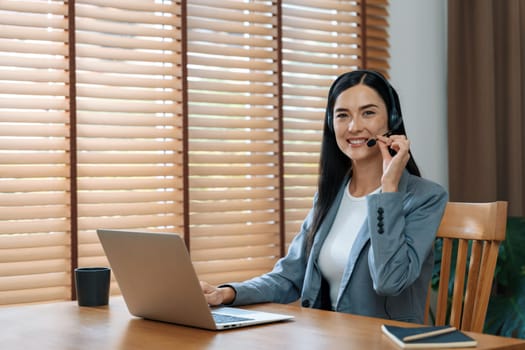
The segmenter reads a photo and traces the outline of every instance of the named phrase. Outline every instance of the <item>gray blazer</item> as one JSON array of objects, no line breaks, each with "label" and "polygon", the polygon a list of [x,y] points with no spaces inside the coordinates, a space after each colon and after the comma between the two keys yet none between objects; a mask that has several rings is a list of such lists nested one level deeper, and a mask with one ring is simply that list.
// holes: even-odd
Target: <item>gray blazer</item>
[{"label": "gray blazer", "polygon": [[[441,186],[425,179],[411,175],[405,169],[396,193],[378,193],[367,196],[368,217],[358,234],[350,252],[334,311],[412,322],[422,323],[427,292],[434,262],[432,246],[448,199],[448,194]],[[307,233],[312,221],[313,208],[309,213],[302,226],[301,230],[291,243],[287,255],[278,261],[271,272],[244,282],[227,284],[236,290],[236,297],[233,304],[238,305],[267,302],[289,303],[301,298],[302,306],[316,308],[330,308],[329,288],[320,271],[318,260],[321,247],[331,228],[347,184],[346,180],[327,215],[316,234],[310,255],[305,250]]]}]

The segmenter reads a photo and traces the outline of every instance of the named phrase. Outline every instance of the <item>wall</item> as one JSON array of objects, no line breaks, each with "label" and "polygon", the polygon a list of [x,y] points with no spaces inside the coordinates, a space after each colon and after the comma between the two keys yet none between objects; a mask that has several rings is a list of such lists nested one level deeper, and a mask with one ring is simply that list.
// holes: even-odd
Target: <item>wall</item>
[{"label": "wall", "polygon": [[411,141],[411,150],[423,176],[439,183],[448,189],[447,111],[446,86],[447,60],[447,2],[443,0],[390,0],[390,39],[391,51],[390,70],[391,82],[400,95],[402,111],[408,135]]}]

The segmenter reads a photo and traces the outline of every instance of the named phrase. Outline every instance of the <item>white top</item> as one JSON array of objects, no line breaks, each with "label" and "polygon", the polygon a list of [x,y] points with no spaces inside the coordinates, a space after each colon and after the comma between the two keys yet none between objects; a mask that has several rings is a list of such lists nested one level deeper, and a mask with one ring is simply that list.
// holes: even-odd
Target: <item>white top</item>
[{"label": "white top", "polygon": [[[332,308],[335,309],[344,270],[347,264],[350,251],[359,231],[362,226],[367,215],[367,211],[366,196],[360,197],[353,197],[350,193],[349,189],[350,181],[341,202],[336,216],[330,231],[321,249],[318,261],[320,269],[322,274],[329,284]],[[371,193],[379,193],[380,187]]]}]

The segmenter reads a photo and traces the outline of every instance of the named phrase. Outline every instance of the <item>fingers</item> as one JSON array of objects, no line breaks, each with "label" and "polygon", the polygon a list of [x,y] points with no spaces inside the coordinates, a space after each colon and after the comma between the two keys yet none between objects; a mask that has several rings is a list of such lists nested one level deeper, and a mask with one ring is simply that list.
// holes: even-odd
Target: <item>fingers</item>
[{"label": "fingers", "polygon": [[377,144],[379,148],[382,155],[383,160],[386,161],[390,161],[392,158],[391,153],[390,155],[389,149],[391,142],[389,138],[383,136],[379,136],[377,140],[378,140]]},{"label": "fingers", "polygon": [[410,147],[410,142],[405,135],[392,135],[387,137],[385,136],[378,136],[377,139],[383,144],[397,152],[404,150],[408,151]]},{"label": "fingers", "polygon": [[200,281],[200,285],[203,292],[206,300],[209,305],[219,305],[223,303],[223,295],[220,289],[204,281]]},{"label": "fingers", "polygon": [[215,287],[204,281],[200,281],[200,284],[201,288],[205,294],[212,292],[215,288]]},{"label": "fingers", "polygon": [[[410,150],[410,142],[405,135],[392,135],[388,137],[380,136],[378,138],[378,146],[379,145],[383,160],[383,167],[382,186],[383,192],[393,192],[397,191],[397,187],[403,172],[410,158],[409,148]],[[389,148],[396,152],[395,156],[390,155]]]},{"label": "fingers", "polygon": [[382,136],[378,136],[379,145],[384,159],[388,159],[387,155],[389,155],[388,149],[392,149],[394,151],[401,157],[398,158],[405,158],[407,155],[409,158],[410,142],[405,135],[392,135],[388,137]]}]

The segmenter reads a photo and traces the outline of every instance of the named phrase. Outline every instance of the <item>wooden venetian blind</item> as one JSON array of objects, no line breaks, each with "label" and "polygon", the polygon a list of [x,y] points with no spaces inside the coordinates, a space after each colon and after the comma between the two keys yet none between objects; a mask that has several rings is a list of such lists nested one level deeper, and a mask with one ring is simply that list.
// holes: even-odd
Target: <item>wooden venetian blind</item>
[{"label": "wooden venetian blind", "polygon": [[6,304],[65,299],[69,297],[69,195],[68,119],[67,26],[67,6],[61,1],[2,1],[0,7],[0,304]]},{"label": "wooden venetian blind", "polygon": [[243,279],[268,271],[279,255],[279,185],[277,89],[276,7],[271,1],[237,1],[190,0],[188,4],[188,63],[190,214],[190,230],[192,258],[201,277],[213,283]]},{"label": "wooden venetian blind", "polygon": [[77,0],[76,5],[76,42],[78,193],[79,266],[99,265],[105,261],[95,230],[99,228],[121,228],[182,233],[182,159],[180,39],[180,3],[169,1]]},{"label": "wooden venetian blind", "polygon": [[107,264],[94,230],[103,227],[184,233],[200,278],[216,283],[249,278],[270,270],[305,218],[316,189],[321,132],[328,87],[338,74],[361,66],[388,71],[387,1],[299,0],[179,0],[74,0],[0,1],[0,304],[69,299],[71,295],[71,267]]}]

